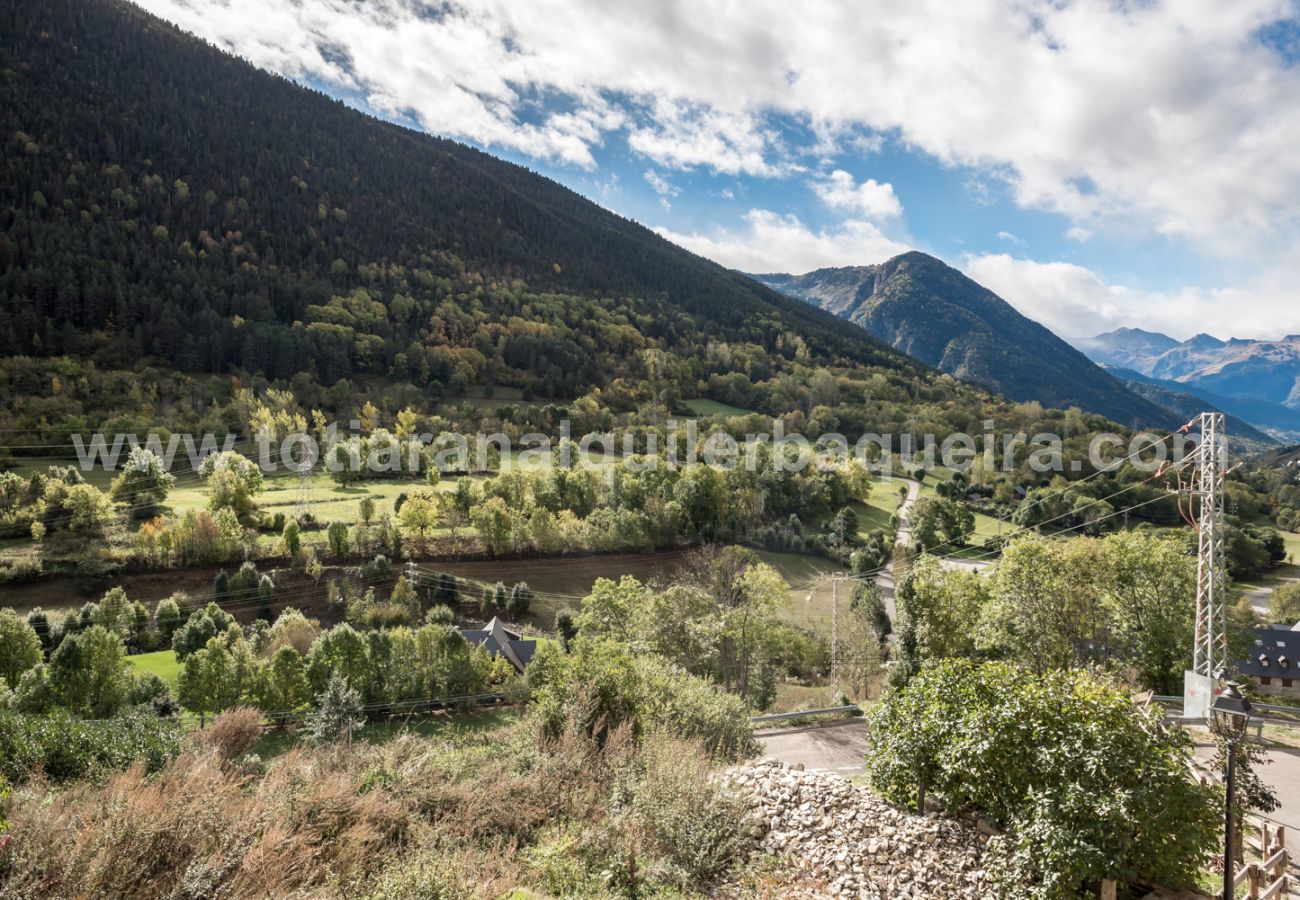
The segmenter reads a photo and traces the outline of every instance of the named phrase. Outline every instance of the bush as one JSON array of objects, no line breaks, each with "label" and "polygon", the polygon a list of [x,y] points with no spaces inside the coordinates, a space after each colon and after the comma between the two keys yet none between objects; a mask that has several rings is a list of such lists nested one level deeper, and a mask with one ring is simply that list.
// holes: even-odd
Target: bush
[{"label": "bush", "polygon": [[57,707],[46,715],[34,715],[0,709],[0,776],[16,783],[38,769],[52,780],[67,780],[125,768],[138,760],[149,771],[155,771],[179,752],[181,730],[176,722],[156,717],[148,708],[132,709],[107,720],[82,720]]},{"label": "bush", "polygon": [[656,656],[632,656],[625,646],[609,640],[576,640],[571,653],[562,655],[550,649],[539,653],[529,667],[529,684],[537,690],[535,712],[542,733],[552,739],[570,728],[594,737],[600,744],[618,727],[630,727],[635,738],[648,731],[663,729],[680,737],[698,740],[716,759],[739,760],[758,752],[744,701]]},{"label": "bush", "polygon": [[211,725],[199,733],[197,740],[204,746],[212,750],[225,760],[233,760],[250,750],[260,738],[262,717],[259,711],[250,707],[238,707],[221,713],[214,718]]},{"label": "bush", "polygon": [[640,756],[641,771],[633,786],[630,814],[648,839],[649,849],[659,861],[647,874],[654,882],[669,883],[684,889],[711,882],[728,871],[741,854],[747,842],[744,806],[740,799],[710,778],[713,762],[693,744],[664,736],[648,742]]},{"label": "bush", "polygon": [[905,687],[890,693],[868,718],[867,774],[875,788],[895,803],[913,805],[922,786],[952,810],[980,810],[1007,833],[990,843],[990,871],[1005,896],[1066,899],[1093,892],[1103,877],[1126,883],[1146,879],[1175,887],[1190,884],[1216,840],[1217,807],[1214,790],[1195,783],[1186,768],[1190,740],[1182,730],[1167,728],[1158,714],[1135,707],[1124,690],[1099,677],[1077,670],[1038,675],[1008,664],[950,660],[924,667]]}]

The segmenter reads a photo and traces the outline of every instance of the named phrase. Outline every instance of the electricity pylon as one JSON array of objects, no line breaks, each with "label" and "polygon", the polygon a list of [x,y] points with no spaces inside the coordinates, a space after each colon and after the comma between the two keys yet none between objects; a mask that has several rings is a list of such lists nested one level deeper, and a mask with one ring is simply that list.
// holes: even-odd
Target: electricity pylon
[{"label": "electricity pylon", "polygon": [[1225,617],[1226,587],[1226,563],[1224,521],[1224,485],[1226,470],[1223,444],[1224,418],[1223,413],[1202,413],[1199,417],[1201,440],[1197,448],[1196,468],[1192,487],[1193,509],[1199,509],[1196,521],[1198,533],[1198,559],[1195,638],[1193,671],[1198,675],[1214,679],[1220,667],[1228,666]]}]

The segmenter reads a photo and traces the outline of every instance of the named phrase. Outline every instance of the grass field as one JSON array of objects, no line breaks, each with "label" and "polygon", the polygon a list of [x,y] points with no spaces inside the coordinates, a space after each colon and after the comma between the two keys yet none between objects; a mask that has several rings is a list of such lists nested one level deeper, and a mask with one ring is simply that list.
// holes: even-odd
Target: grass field
[{"label": "grass field", "polygon": [[181,668],[172,649],[136,655],[127,657],[128,663],[133,667],[143,672],[156,674],[175,691],[177,676]]},{"label": "grass field", "polygon": [[870,493],[865,503],[855,502],[851,504],[859,518],[858,538],[863,539],[873,530],[891,531],[890,520],[902,504],[905,495],[903,491],[905,483],[898,481],[877,481],[872,483]]},{"label": "grass field", "polygon": [[1281,534],[1285,543],[1288,555],[1288,561],[1294,564],[1300,564],[1300,534],[1293,532],[1282,531]]},{"label": "grass field", "polygon": [[698,416],[714,416],[729,417],[755,414],[755,410],[737,407],[719,401],[702,398],[697,398],[684,401],[686,405]]}]

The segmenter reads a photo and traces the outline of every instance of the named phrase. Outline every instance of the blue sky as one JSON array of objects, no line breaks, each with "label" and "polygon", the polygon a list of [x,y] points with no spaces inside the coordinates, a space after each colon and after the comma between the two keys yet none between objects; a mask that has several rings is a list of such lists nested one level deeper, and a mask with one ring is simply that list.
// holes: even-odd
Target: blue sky
[{"label": "blue sky", "polygon": [[1300,38],[1295,0],[1182,0],[1176,3],[1097,0],[896,0],[733,3],[611,0],[483,0],[429,4],[414,0],[143,0],[144,7],[250,60],[378,115],[471,143],[536,170],[706,256],[747,271],[804,271],[824,265],[872,264],[909,248],[933,253],[1000,293],[1023,312],[1070,338],[1127,325],[1190,334],[1270,338],[1300,331],[1298,212],[1300,208]]}]

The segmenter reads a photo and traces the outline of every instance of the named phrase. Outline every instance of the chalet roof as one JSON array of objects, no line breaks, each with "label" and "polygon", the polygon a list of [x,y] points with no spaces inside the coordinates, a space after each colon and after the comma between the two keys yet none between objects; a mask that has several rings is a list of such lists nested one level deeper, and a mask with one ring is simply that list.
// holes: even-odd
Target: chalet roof
[{"label": "chalet roof", "polygon": [[536,640],[523,640],[521,632],[509,628],[494,616],[482,629],[468,629],[461,632],[466,641],[475,646],[480,646],[493,656],[504,656],[520,674],[536,653]]},{"label": "chalet roof", "polygon": [[1300,677],[1296,670],[1296,660],[1300,658],[1300,632],[1285,628],[1261,627],[1254,629],[1255,642],[1246,659],[1239,662],[1238,667],[1242,674],[1252,677]]}]

